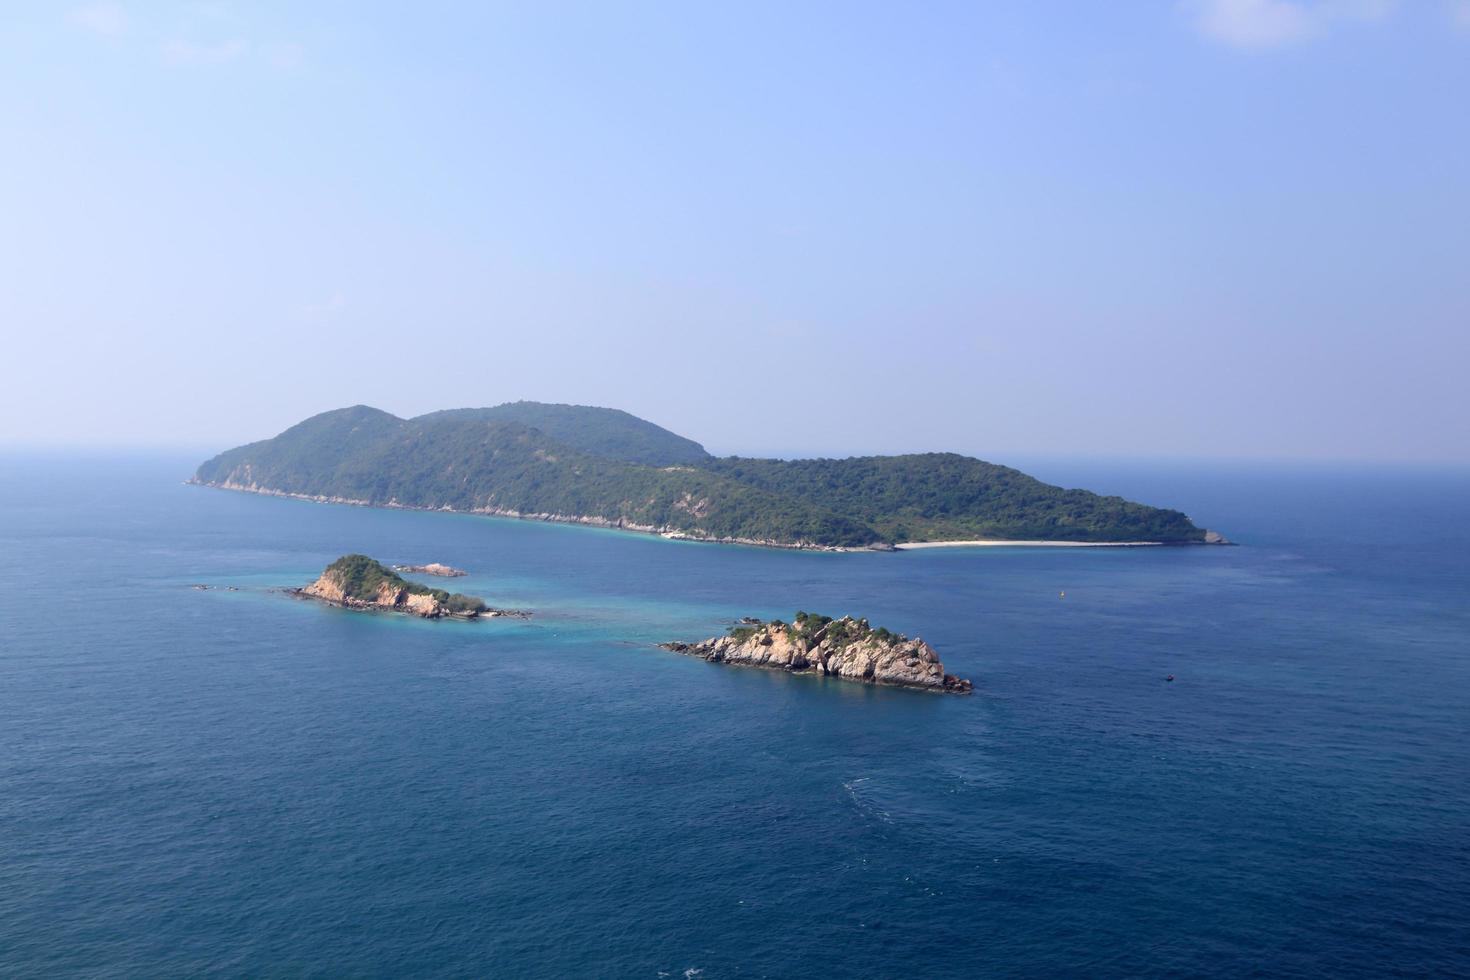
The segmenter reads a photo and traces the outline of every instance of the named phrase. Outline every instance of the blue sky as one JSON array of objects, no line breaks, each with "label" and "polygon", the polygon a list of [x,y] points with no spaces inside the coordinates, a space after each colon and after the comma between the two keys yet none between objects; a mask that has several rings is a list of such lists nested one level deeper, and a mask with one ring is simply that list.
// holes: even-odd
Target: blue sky
[{"label": "blue sky", "polygon": [[619,406],[699,439],[716,452],[826,454],[951,449],[1002,460],[1022,454],[1470,461],[1470,1],[1315,0],[1131,3],[414,5],[203,3],[9,4],[0,22],[0,444],[219,446],[267,436],[316,411],[364,401],[400,414],[525,398]]}]

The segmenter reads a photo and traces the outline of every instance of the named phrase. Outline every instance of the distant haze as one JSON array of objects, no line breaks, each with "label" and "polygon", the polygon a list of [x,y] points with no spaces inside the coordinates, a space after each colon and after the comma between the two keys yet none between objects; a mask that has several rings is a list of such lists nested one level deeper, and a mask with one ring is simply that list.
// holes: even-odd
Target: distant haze
[{"label": "distant haze", "polygon": [[1238,0],[1135,4],[612,4],[484,10],[487,5],[28,3],[7,5],[0,34],[0,444],[216,447],[267,437],[318,411],[364,402],[403,416],[521,399],[617,406],[721,453],[827,455],[948,449],[994,459],[1036,454],[1470,461],[1470,1]]}]

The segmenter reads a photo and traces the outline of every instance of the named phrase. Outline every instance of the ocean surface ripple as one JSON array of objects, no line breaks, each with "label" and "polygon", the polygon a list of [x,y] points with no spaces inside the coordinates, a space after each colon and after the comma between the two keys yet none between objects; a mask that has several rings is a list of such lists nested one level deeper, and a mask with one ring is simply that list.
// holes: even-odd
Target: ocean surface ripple
[{"label": "ocean surface ripple", "polygon": [[[1436,976],[1470,974],[1470,479],[1453,472],[1121,468],[1077,475],[1098,488],[1172,506],[1244,543],[1240,548],[940,550],[883,555],[826,555],[690,544],[597,530],[472,517],[325,506],[182,486],[192,460],[10,455],[0,465],[0,976],[477,975],[565,977]],[[708,664],[655,649],[656,641],[711,636],[742,615],[789,617],[797,609],[855,615],[932,641],[950,670],[976,681],[974,697],[947,697]],[[334,557],[355,550],[392,562],[442,561],[471,571],[454,588],[536,613],[528,622],[424,622],[295,602],[272,590],[309,581]]]}]

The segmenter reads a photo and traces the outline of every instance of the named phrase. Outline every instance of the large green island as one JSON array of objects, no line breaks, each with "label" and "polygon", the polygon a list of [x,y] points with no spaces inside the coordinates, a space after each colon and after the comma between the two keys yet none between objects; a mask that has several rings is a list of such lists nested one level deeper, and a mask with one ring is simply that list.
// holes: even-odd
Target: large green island
[{"label": "large green island", "polygon": [[947,542],[1028,542],[1058,544],[1223,544],[1223,538],[1194,524],[1181,512],[1047,484],[1009,467],[951,453],[798,460],[711,457],[699,444],[625,412],[603,408],[518,402],[490,408],[450,410],[405,420],[366,405],[336,410],[309,418],[273,438],[229,450],[200,465],[191,482],[207,486],[349,504],[453,511],[597,525],[697,540],[800,548],[881,549]]}]

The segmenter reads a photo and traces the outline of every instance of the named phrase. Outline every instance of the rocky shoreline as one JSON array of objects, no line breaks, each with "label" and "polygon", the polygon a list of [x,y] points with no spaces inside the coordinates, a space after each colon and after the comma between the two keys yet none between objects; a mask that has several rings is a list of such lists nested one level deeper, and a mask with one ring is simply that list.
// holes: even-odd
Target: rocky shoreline
[{"label": "rocky shoreline", "polygon": [[213,482],[192,478],[184,482],[190,485],[306,501],[316,503],[499,517],[530,521],[579,525],[656,535],[666,539],[718,544],[732,544],[781,549],[841,553],[871,551],[895,551],[894,545],[884,543],[861,547],[850,547],[781,542],[774,540],[705,536],[666,526],[644,525],[622,519],[611,519],[590,515],[570,515],[550,513],[527,513],[505,508],[477,508],[465,510],[445,506],[429,507],[406,505],[393,500],[382,503],[361,499],[290,492],[233,481]]},{"label": "rocky shoreline", "polygon": [[469,621],[480,619],[499,618],[530,619],[531,612],[523,610],[487,608],[482,611],[453,612],[443,608],[440,604],[426,608],[426,604],[413,602],[412,597],[405,599],[390,596],[370,602],[349,597],[335,598],[314,590],[318,583],[303,587],[282,589],[284,593],[293,597],[357,611],[376,612],[392,612],[418,616],[422,618],[448,618]]},{"label": "rocky shoreline", "polygon": [[933,648],[923,640],[872,628],[865,619],[846,617],[836,619],[798,611],[794,623],[745,619],[726,635],[693,643],[675,642],[660,644],[661,648],[713,662],[750,666],[835,677],[847,681],[968,695],[973,689],[972,682],[947,673]]},{"label": "rocky shoreline", "polygon": [[[1026,547],[1039,545],[1070,547],[1133,547],[1148,546],[1171,547],[1233,545],[1217,532],[1207,531],[1203,541],[1178,542],[1131,541],[1127,542],[1015,541],[996,539],[969,541],[906,542],[895,544],[884,542],[858,547],[782,542],[777,540],[709,536],[667,526],[645,525],[621,519],[611,519],[593,515],[570,515],[551,513],[528,513],[505,508],[477,508],[465,510],[445,506],[431,507],[405,505],[394,500],[382,503],[361,499],[290,492],[233,481],[213,482],[191,478],[184,483],[190,485],[319,503],[406,510],[477,515],[530,521],[587,526],[656,535],[668,540],[832,553],[895,552],[930,547],[955,547],[984,545]],[[403,570],[418,571],[416,567],[407,567]]]},{"label": "rocky shoreline", "polygon": [[404,580],[391,570],[365,555],[345,555],[328,566],[317,580],[302,588],[287,590],[289,594],[353,610],[399,612],[428,619],[453,618],[469,620],[502,617],[526,618],[529,614],[519,610],[493,609],[478,598],[431,588]]}]

